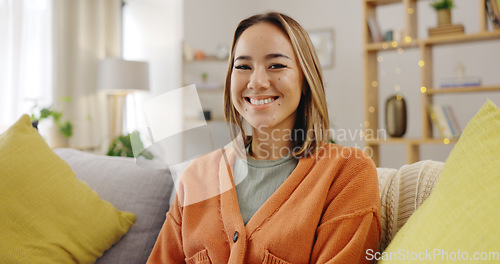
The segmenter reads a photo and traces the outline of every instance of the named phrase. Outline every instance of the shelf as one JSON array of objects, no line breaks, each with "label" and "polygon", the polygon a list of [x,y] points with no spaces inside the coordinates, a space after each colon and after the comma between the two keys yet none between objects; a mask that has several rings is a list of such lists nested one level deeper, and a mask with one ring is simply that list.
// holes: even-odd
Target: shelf
[{"label": "shelf", "polygon": [[[434,79],[434,69],[435,65],[433,48],[442,45],[448,45],[496,40],[500,40],[500,30],[487,31],[487,26],[489,19],[485,6],[485,0],[476,0],[479,7],[478,19],[480,26],[479,31],[471,34],[460,33],[449,35],[443,35],[424,38],[418,38],[418,20],[423,18],[418,16],[417,4],[419,0],[363,0],[363,18],[364,26],[363,30],[364,79],[364,126],[366,130],[378,131],[379,125],[380,108],[379,95],[382,88],[378,86],[379,80],[379,52],[394,52],[401,48],[406,49],[416,49],[421,54],[419,63],[421,76],[420,86],[423,92],[421,96],[421,129],[420,138],[390,138],[378,140],[365,140],[366,145],[370,147],[372,160],[378,165],[380,156],[379,145],[398,144],[406,148],[407,164],[420,160],[420,146],[428,144],[435,145],[455,144],[458,140],[432,138],[433,130],[433,125],[429,117],[428,106],[433,104],[434,96],[439,95],[452,95],[460,93],[472,93],[500,91],[500,84],[442,88],[437,86],[433,87]],[[367,22],[369,18],[377,20],[377,9],[382,5],[382,9],[391,4],[402,5],[403,19],[402,23],[398,23],[398,27],[403,27],[401,36],[411,36],[398,41],[374,42],[370,30],[370,26]]]},{"label": "shelf", "polygon": [[445,88],[438,88],[436,89],[432,88],[427,90],[426,93],[429,94],[436,94],[457,93],[466,93],[471,92],[492,91],[500,91],[500,86],[471,86],[467,87],[463,87]]},{"label": "shelf", "polygon": [[402,0],[366,0],[366,3],[370,5],[376,6],[387,5],[398,3],[402,3],[404,1]]},{"label": "shelf", "polygon": [[431,138],[427,139],[421,138],[423,139],[413,138],[388,138],[390,139],[380,140],[374,140],[366,141],[367,146],[368,145],[372,145],[391,144],[398,144],[415,145],[428,144],[435,145],[455,144],[458,140],[449,140],[449,143],[444,143],[444,139],[439,139]]},{"label": "shelf", "polygon": [[369,43],[365,45],[365,49],[369,51],[377,51],[390,50],[394,50],[400,48],[415,48],[419,47],[420,43],[420,40],[413,40],[409,42],[397,42],[395,41],[387,42]]},{"label": "shelf", "polygon": [[457,43],[475,42],[487,40],[491,40],[500,39],[500,30],[496,30],[494,31],[487,31],[478,33],[470,34],[461,34],[445,36],[438,36],[429,38],[421,41],[422,45],[426,46],[427,45],[441,45]]},{"label": "shelf", "polygon": [[364,48],[369,51],[373,51],[394,50],[400,48],[416,48],[422,45],[426,46],[433,45],[443,45],[456,43],[477,42],[487,40],[493,40],[500,39],[500,29],[495,31],[491,31],[472,34],[461,34],[445,36],[439,36],[433,37],[426,39],[419,39],[413,40],[409,42],[397,42],[395,41],[389,42],[367,43]]}]

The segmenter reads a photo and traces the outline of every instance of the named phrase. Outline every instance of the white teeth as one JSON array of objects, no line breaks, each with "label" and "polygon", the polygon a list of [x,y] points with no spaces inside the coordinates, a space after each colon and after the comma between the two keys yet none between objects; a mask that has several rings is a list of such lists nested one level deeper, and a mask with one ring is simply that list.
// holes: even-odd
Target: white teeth
[{"label": "white teeth", "polygon": [[274,98],[270,98],[259,100],[255,100],[257,99],[250,98],[250,103],[253,105],[261,105],[269,103],[275,100]]}]

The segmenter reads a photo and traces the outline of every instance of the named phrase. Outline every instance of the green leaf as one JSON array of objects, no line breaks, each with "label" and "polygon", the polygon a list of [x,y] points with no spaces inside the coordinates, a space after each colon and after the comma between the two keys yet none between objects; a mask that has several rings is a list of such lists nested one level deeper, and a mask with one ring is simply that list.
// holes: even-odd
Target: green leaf
[{"label": "green leaf", "polygon": [[69,96],[64,96],[60,98],[60,101],[63,102],[71,102],[72,100],[73,99]]},{"label": "green leaf", "polygon": [[431,5],[435,10],[450,9],[451,9],[454,7],[453,0],[436,0],[432,2]]},{"label": "green leaf", "polygon": [[59,122],[63,114],[61,113],[63,112],[60,112],[52,111],[51,115],[56,123],[60,123]]},{"label": "green leaf", "polygon": [[61,134],[67,138],[70,138],[73,134],[73,128],[72,124],[68,121],[65,122],[65,123],[59,126],[59,130]]},{"label": "green leaf", "polygon": [[143,144],[140,138],[139,131],[135,131],[127,135],[122,135],[115,138],[110,145],[108,149],[107,156],[114,156],[135,157],[142,156],[146,159],[153,159],[153,155],[148,151],[143,149]]},{"label": "green leaf", "polygon": [[52,112],[50,108],[42,108],[40,111],[40,117],[39,119],[41,120],[47,118],[51,115]]}]

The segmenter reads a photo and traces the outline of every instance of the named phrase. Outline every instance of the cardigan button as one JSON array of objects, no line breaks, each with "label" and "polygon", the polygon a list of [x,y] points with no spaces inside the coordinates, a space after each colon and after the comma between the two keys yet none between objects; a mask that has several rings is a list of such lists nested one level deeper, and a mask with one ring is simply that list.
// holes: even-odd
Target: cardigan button
[{"label": "cardigan button", "polygon": [[238,239],[239,234],[236,230],[233,236],[233,242],[236,243]]}]

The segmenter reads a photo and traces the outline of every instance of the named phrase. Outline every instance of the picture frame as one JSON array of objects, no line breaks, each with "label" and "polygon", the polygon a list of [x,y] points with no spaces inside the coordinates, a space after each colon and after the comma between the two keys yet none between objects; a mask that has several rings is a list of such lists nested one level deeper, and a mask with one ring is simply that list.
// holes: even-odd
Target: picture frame
[{"label": "picture frame", "polygon": [[334,30],[330,28],[325,29],[317,29],[308,31],[309,36],[315,48],[320,64],[322,68],[332,68],[334,65]]}]

